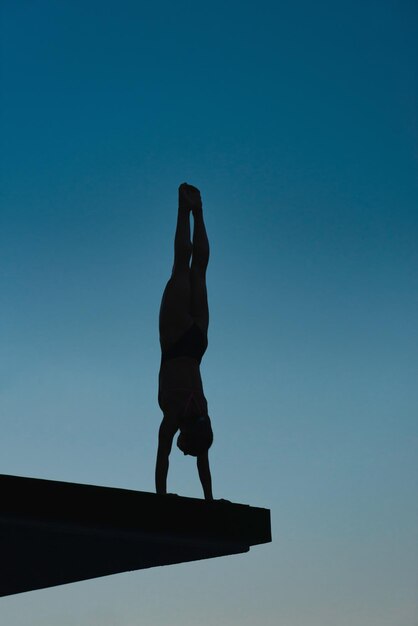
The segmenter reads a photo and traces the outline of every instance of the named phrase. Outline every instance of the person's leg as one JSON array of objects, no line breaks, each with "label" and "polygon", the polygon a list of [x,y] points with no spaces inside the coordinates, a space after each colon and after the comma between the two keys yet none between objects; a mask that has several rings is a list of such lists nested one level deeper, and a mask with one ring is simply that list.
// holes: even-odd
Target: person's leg
[{"label": "person's leg", "polygon": [[190,325],[192,320],[190,315],[191,301],[190,269],[189,265],[192,249],[190,238],[190,217],[188,208],[179,207],[174,246],[174,263],[171,277],[166,286],[162,298],[159,319],[160,341],[162,346],[166,347],[176,341]]},{"label": "person's leg", "polygon": [[193,241],[193,251],[191,268],[190,272],[191,282],[191,314],[194,320],[203,331],[207,332],[209,322],[209,317],[208,302],[206,282],[206,272],[209,260],[209,243],[204,222],[202,208],[193,211],[194,222]]}]

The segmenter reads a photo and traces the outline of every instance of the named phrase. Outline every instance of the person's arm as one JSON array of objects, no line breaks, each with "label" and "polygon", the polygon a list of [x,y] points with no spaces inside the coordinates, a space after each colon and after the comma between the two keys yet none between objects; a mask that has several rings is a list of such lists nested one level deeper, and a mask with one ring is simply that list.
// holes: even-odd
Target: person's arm
[{"label": "person's arm", "polygon": [[171,450],[173,438],[177,429],[170,425],[167,420],[163,419],[159,431],[158,447],[155,472],[156,493],[164,496],[167,492],[167,479],[169,464],[169,457]]},{"label": "person's arm", "polygon": [[199,476],[202,486],[204,494],[206,500],[213,500],[211,475],[209,463],[208,452],[207,452],[197,457],[197,465]]}]

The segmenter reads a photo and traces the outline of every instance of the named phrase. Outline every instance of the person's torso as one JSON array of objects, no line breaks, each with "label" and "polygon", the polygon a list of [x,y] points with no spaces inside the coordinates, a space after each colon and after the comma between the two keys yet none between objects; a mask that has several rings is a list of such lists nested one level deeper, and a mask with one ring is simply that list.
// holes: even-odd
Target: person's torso
[{"label": "person's torso", "polygon": [[162,393],[174,389],[189,389],[203,392],[203,388],[199,364],[195,359],[188,357],[179,357],[177,358],[168,360],[161,364],[159,375],[159,391]]}]

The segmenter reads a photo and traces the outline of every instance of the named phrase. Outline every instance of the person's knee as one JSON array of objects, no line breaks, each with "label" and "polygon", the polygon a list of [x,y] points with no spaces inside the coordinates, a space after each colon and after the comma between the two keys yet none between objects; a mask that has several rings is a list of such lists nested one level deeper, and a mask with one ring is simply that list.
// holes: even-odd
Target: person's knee
[{"label": "person's knee", "polygon": [[204,286],[206,285],[206,276],[207,264],[203,261],[195,259],[197,260],[193,260],[191,267],[191,277],[194,284]]},{"label": "person's knee", "polygon": [[177,243],[175,247],[175,265],[189,265],[190,260],[192,253],[193,247],[191,241],[185,242]]}]

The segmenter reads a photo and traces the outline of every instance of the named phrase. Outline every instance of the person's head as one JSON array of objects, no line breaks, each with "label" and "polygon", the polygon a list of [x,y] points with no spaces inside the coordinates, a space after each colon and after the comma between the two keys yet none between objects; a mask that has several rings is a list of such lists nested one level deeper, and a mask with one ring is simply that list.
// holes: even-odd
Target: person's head
[{"label": "person's head", "polygon": [[177,440],[177,446],[185,455],[198,456],[208,451],[212,444],[213,440],[213,434],[210,419],[207,415],[205,416],[201,416],[190,419],[180,428],[180,433]]}]

